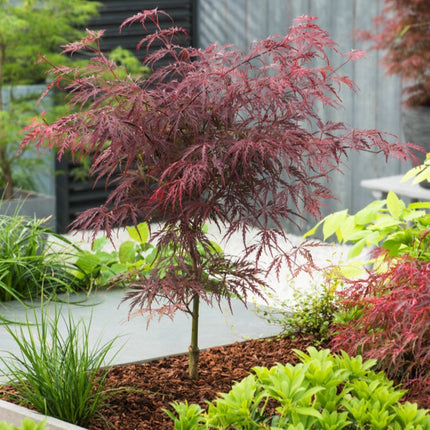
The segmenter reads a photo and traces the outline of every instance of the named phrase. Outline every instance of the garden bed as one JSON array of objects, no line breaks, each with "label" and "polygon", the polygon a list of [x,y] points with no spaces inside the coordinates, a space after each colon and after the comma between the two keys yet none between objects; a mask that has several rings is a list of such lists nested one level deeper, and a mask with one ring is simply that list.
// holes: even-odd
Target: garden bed
[{"label": "garden bed", "polygon": [[[113,367],[108,377],[107,389],[120,389],[111,398],[108,405],[101,412],[103,416],[93,420],[88,429],[93,430],[103,430],[107,428],[106,420],[115,426],[117,430],[173,429],[173,423],[162,409],[169,408],[170,402],[186,400],[190,403],[197,403],[204,407],[207,401],[213,400],[219,392],[227,392],[234,382],[246,377],[253,366],[272,366],[277,363],[293,363],[297,362],[293,349],[305,350],[312,342],[312,337],[307,338],[285,339],[251,340],[226,346],[211,348],[201,353],[200,361],[200,377],[198,381],[191,380],[188,376],[188,355],[174,356],[145,363]],[[0,393],[2,396],[8,387],[4,387]]]}]

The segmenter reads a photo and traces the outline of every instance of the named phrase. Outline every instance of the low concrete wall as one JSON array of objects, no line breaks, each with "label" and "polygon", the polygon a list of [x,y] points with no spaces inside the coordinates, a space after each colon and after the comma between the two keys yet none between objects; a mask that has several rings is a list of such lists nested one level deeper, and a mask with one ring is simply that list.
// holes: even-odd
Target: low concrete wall
[{"label": "low concrete wall", "polygon": [[33,411],[23,407],[1,400],[0,401],[0,422],[5,420],[8,424],[12,424],[17,426],[21,425],[21,423],[25,418],[29,418],[33,420],[37,423],[41,421],[46,420],[46,426],[48,430],[84,430],[84,428],[50,417],[45,416]]}]

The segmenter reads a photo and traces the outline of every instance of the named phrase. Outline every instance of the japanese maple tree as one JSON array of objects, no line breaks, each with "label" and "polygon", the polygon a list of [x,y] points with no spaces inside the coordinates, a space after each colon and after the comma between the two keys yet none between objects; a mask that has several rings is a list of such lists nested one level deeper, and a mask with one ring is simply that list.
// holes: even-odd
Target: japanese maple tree
[{"label": "japanese maple tree", "polygon": [[[287,240],[283,226],[304,217],[318,217],[324,200],[333,196],[324,181],[333,170],[340,170],[341,159],[349,150],[381,152],[403,158],[410,156],[408,149],[377,130],[355,130],[340,122],[323,121],[317,107],[336,108],[341,105],[339,90],[344,84],[354,91],[354,83],[329,62],[328,52],[332,52],[343,63],[356,59],[360,53],[341,54],[333,40],[309,17],[298,18],[286,36],[275,36],[253,43],[246,52],[231,46],[212,45],[202,50],[178,44],[187,35],[181,27],[161,28],[159,18],[163,11],[147,10],[124,21],[121,28],[140,21],[144,29],[154,28],[138,45],[148,51],[143,64],[153,69],[149,79],[118,75],[112,62],[100,51],[99,40],[103,33],[89,31],[85,39],[65,46],[64,53],[69,55],[86,48],[94,57],[86,68],[53,67],[54,85],[65,86],[70,94],[70,105],[80,110],[49,124],[40,119],[28,127],[23,143],[56,148],[60,158],[67,150],[76,155],[92,154],[92,175],[115,186],[104,205],[88,210],[73,223],[74,228],[98,230],[104,228],[109,236],[114,226],[161,219],[161,229],[151,235],[160,252],[150,276],[134,279],[130,286],[131,311],[172,315],[178,309],[192,314],[192,339],[190,349],[190,375],[196,379],[198,356],[197,332],[200,299],[210,304],[235,294],[245,302],[249,293],[260,294],[265,277],[257,277],[263,269],[259,261],[263,251],[273,256],[273,262],[266,270],[278,270],[283,262],[294,263],[293,254],[283,252],[279,239]],[[215,250],[202,228],[207,221],[215,223],[227,239],[236,232],[242,233],[245,251],[243,256],[230,257]]]}]

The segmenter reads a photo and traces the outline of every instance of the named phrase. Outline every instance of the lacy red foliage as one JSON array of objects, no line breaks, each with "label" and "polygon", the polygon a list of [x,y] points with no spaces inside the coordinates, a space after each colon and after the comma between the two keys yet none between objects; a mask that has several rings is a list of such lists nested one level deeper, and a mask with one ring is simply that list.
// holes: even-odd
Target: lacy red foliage
[{"label": "lacy red foliage", "polygon": [[[332,170],[340,170],[341,159],[349,150],[383,152],[386,156],[409,157],[409,149],[377,130],[350,130],[345,123],[326,121],[319,115],[321,106],[335,109],[341,105],[339,91],[343,84],[354,90],[354,83],[329,61],[329,52],[344,63],[357,58],[357,54],[342,57],[335,42],[309,17],[300,17],[286,35],[254,42],[246,52],[231,46],[212,45],[203,50],[181,46],[175,42],[177,36],[183,39],[184,30],[175,27],[160,29],[157,10],[143,12],[126,20],[123,25],[139,22],[145,27],[147,20],[155,30],[140,42],[141,47],[160,46],[153,52],[148,52],[144,63],[153,70],[148,79],[117,75],[115,65],[99,50],[97,33],[91,33],[79,43],[66,46],[63,52],[71,54],[84,47],[94,56],[86,68],[56,67],[51,71],[57,82],[70,93],[70,104],[79,110],[50,124],[40,121],[28,127],[23,143],[56,148],[60,158],[67,150],[76,155],[94,154],[91,174],[116,185],[105,205],[85,211],[71,227],[96,230],[105,229],[109,236],[112,228],[127,223],[163,219],[163,228],[156,238],[161,246],[172,242],[180,255],[191,255],[196,264],[192,270],[176,259],[163,283],[156,274],[140,283],[141,294],[135,304],[156,303],[159,296],[167,297],[172,306],[163,309],[167,312],[173,311],[179,303],[187,303],[195,293],[210,301],[209,291],[199,287],[203,272],[209,268],[210,276],[221,280],[242,296],[250,289],[257,293],[263,282],[256,280],[257,269],[252,269],[246,260],[211,259],[205,264],[196,249],[198,241],[211,247],[201,228],[206,221],[213,221],[223,228],[226,238],[235,232],[242,231],[247,257],[253,252],[257,263],[263,251],[272,253],[276,270],[285,258],[291,263],[292,256],[285,254],[278,244],[280,238],[286,239],[283,227],[286,221],[294,222],[303,217],[319,217],[324,199],[333,197],[328,187],[319,181],[327,178]],[[251,245],[247,234],[251,227],[258,231]]]},{"label": "lacy red foliage", "polygon": [[385,49],[384,60],[388,73],[398,75],[410,82],[410,86],[404,88],[407,98],[406,102],[410,105],[430,105],[430,2],[426,0],[385,0],[385,5],[380,15],[375,18],[375,33],[364,32],[360,35],[374,42],[373,49]]},{"label": "lacy red foliage", "polygon": [[372,271],[367,279],[355,281],[344,293],[341,304],[345,310],[353,312],[356,316],[344,324],[339,324],[334,328],[337,333],[331,343],[335,350],[344,350],[350,354],[361,354],[368,358],[374,358],[389,377],[409,389],[407,397],[425,407],[430,406],[430,263],[417,260],[406,256],[394,265],[386,272],[379,273]]}]

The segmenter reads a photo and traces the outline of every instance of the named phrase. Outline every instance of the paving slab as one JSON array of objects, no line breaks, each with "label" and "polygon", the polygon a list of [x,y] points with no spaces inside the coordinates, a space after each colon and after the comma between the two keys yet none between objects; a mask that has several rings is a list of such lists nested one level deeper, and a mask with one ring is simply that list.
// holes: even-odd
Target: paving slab
[{"label": "paving slab", "polygon": [[[91,321],[90,342],[95,345],[98,341],[103,344],[119,336],[112,351],[116,354],[112,364],[121,364],[144,361],[164,356],[187,352],[190,341],[191,327],[191,318],[182,312],[177,312],[173,320],[167,317],[159,319],[155,317],[148,323],[148,316],[129,317],[129,307],[127,302],[120,304],[126,293],[122,290],[98,291],[76,304],[50,304],[50,312],[54,312],[54,306],[61,308],[61,313],[67,317],[69,311],[75,320]],[[199,344],[201,349],[219,345],[223,345],[252,338],[266,337],[279,333],[280,328],[269,323],[256,312],[256,307],[250,303],[247,308],[240,300],[232,300],[232,310],[224,300],[219,308],[216,304],[213,308],[202,302],[200,309]],[[26,307],[16,301],[0,304],[0,315],[5,319],[20,322],[40,320],[40,306]],[[4,326],[0,326],[0,356],[5,357],[12,353],[19,354],[18,347]],[[20,325],[16,325],[15,330],[19,330]],[[4,368],[4,364],[0,363],[0,369]],[[61,324],[62,330],[66,324]],[[35,326],[30,330],[36,330]],[[26,327],[23,333],[27,333]]]},{"label": "paving slab", "polygon": [[[173,320],[165,317],[159,320],[155,318],[151,320],[148,327],[148,316],[140,316],[129,319],[129,303],[121,303],[126,291],[118,290],[100,290],[83,299],[79,303],[63,304],[58,303],[50,306],[63,306],[62,313],[67,316],[70,311],[75,321],[81,320],[91,321],[90,342],[95,345],[98,341],[103,344],[119,336],[109,360],[113,356],[113,364],[122,364],[145,361],[160,357],[187,352],[190,341],[191,327],[191,317],[181,312],[177,312]],[[246,307],[238,300],[232,300],[232,306],[230,310],[227,301],[223,301],[220,307],[201,303],[199,330],[199,347],[203,349],[214,346],[223,345],[252,338],[266,337],[278,334],[281,328],[269,323],[256,312],[256,306],[261,310],[266,305],[257,298],[251,298],[251,303]],[[266,298],[270,306],[275,307],[282,302],[290,303],[293,299],[294,285],[302,291],[309,291],[312,284],[319,285],[319,280],[300,275],[293,280],[284,266],[279,277],[272,276],[265,279],[274,289]],[[16,302],[0,303],[0,318],[19,322],[32,321],[40,315],[40,309],[37,305],[25,308],[22,304]],[[231,255],[239,255],[244,251],[241,236],[237,234],[227,243],[223,243],[221,233],[210,224],[210,232],[215,240],[222,245],[223,249]],[[313,249],[313,255],[316,262],[321,263],[341,259],[345,251],[345,247],[318,247]],[[6,357],[10,353],[19,354],[18,348],[4,326],[0,326],[0,357]],[[128,238],[127,232],[123,230],[114,236],[115,247]],[[77,242],[81,246],[90,248],[89,236],[83,240],[73,234],[68,237]],[[299,245],[303,239],[290,235],[290,242],[285,244],[286,248]],[[4,365],[0,362],[0,372]]]}]

